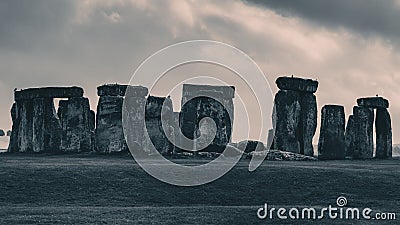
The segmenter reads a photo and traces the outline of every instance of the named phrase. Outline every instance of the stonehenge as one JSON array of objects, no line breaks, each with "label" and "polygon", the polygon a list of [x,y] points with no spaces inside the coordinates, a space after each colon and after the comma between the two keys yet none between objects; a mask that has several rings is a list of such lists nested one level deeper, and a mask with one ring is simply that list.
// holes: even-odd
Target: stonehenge
[{"label": "stonehenge", "polygon": [[[159,97],[150,95],[147,87],[115,84],[105,84],[96,88],[99,97],[96,113],[91,109],[88,98],[83,96],[84,92],[81,87],[49,87],[14,90],[14,102],[11,108],[12,130],[6,133],[10,138],[8,153],[75,153],[95,151],[102,154],[128,152],[127,140],[132,141],[136,148],[147,155],[153,145],[160,154],[169,155],[190,151],[216,152],[220,154],[231,141],[234,111],[235,86],[221,86],[184,84],[182,89],[181,110],[174,113],[171,97]],[[368,159],[373,158],[386,159],[392,157],[392,132],[391,117],[388,110],[389,100],[378,97],[358,98],[346,125],[344,107],[339,105],[326,105],[322,107],[320,134],[318,142],[318,158],[322,160],[359,159]],[[312,143],[317,125],[317,105],[315,93],[319,87],[317,81],[295,77],[280,77],[275,81],[279,91],[275,94],[273,113],[273,128],[268,131],[267,147],[273,150],[279,150],[309,156],[315,155]],[[260,141],[241,141],[239,146],[246,154],[265,145]],[[182,143],[182,138],[191,140],[190,145],[183,149],[173,143]],[[374,124],[376,135],[376,152],[373,139]],[[125,133],[123,124],[130,124]],[[127,121],[123,121],[123,112],[127,115]],[[55,106],[55,99],[59,99],[57,110]],[[6,135],[3,131],[0,136]]]},{"label": "stonehenge", "polygon": [[374,157],[373,127],[374,125],[374,112],[376,111],[375,125],[376,135],[376,150],[375,157],[383,159],[390,158],[392,157],[392,132],[390,115],[387,109],[389,106],[389,101],[381,97],[370,97],[366,98],[361,98],[357,99],[358,106],[353,106],[353,115],[349,117],[348,124],[346,130],[346,156],[355,159],[369,159]]},{"label": "stonehenge", "polygon": [[275,81],[279,89],[280,89],[275,96],[273,114],[273,121],[275,134],[272,148],[274,149],[296,153],[310,156],[314,155],[312,140],[316,130],[317,122],[317,105],[315,93],[318,87],[318,82],[313,80],[294,77],[280,77]]},{"label": "stonehenge", "polygon": [[4,131],[5,130],[0,129],[0,137],[1,137],[6,135]]},{"label": "stonehenge", "polygon": [[345,159],[345,115],[343,106],[335,105],[325,105],[322,109],[321,116],[321,120],[320,135],[318,145],[318,158],[323,160],[332,159]]}]

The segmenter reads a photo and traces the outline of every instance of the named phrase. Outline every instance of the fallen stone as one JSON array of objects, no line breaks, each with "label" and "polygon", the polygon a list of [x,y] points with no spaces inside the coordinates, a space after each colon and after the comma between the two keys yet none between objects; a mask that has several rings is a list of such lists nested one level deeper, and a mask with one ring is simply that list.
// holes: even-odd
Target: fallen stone
[{"label": "fallen stone", "polygon": [[45,98],[49,99],[56,98],[65,98],[78,97],[82,97],[84,92],[82,88],[73,86],[75,87],[50,87],[36,88],[32,88],[16,91],[14,93],[14,97],[15,101],[24,100],[31,100],[37,98]]},{"label": "fallen stone", "polygon": [[381,97],[371,97],[367,98],[361,98],[357,99],[357,102],[358,106],[362,106],[372,108],[387,108],[389,107],[389,103],[388,100]]},{"label": "fallen stone", "polygon": [[252,159],[250,158],[254,156],[255,155],[263,157],[265,156],[265,160],[272,161],[316,161],[319,159],[309,156],[307,156],[300,154],[289,152],[277,150],[266,150],[261,152],[255,151],[250,153],[244,158]]},{"label": "fallen stone", "polygon": [[303,92],[307,92],[314,93],[317,91],[318,85],[318,81],[315,81],[310,79],[306,79],[294,77],[281,77],[277,78],[276,83],[279,89],[282,90],[289,90]]},{"label": "fallen stone", "polygon": [[345,135],[344,137],[345,129],[345,115],[343,106],[335,105],[325,105],[322,109],[321,124],[319,141],[318,146],[318,158],[323,160],[344,159],[345,157]]},{"label": "fallen stone", "polygon": [[386,110],[388,109],[378,108],[376,114],[375,129],[376,127],[376,158],[383,159],[391,158],[392,156],[392,135],[391,118],[389,112]]},{"label": "fallen stone", "polygon": [[354,149],[352,159],[368,159],[373,158],[373,129],[374,113],[372,109],[365,107],[356,106],[353,108],[354,122]]}]

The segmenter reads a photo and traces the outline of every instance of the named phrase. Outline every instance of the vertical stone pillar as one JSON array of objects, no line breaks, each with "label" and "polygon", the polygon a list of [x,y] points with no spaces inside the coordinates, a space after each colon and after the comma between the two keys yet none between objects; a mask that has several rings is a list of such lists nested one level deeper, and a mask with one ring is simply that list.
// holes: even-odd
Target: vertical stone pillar
[{"label": "vertical stone pillar", "polygon": [[33,150],[32,140],[33,134],[33,100],[20,100],[16,102],[16,106],[17,110],[16,109],[18,119],[16,119],[16,121],[20,122],[16,124],[17,128],[16,131],[16,135],[12,135],[16,137],[16,141],[17,145],[15,151],[13,152],[32,152]]},{"label": "vertical stone pillar", "polygon": [[345,135],[344,137],[345,129],[345,115],[343,106],[335,105],[326,105],[322,108],[322,112],[320,134],[318,146],[318,158],[323,160],[338,159],[345,159]]},{"label": "vertical stone pillar", "polygon": [[314,156],[314,150],[312,141],[317,127],[317,108],[316,97],[314,94],[305,92],[307,93],[301,93],[301,98],[300,105],[301,109],[300,118],[300,128],[302,128],[302,132],[299,132],[300,138],[300,154],[310,156]]},{"label": "vertical stone pillar", "polygon": [[299,129],[301,111],[300,102],[300,97],[299,93],[294,91],[288,90],[280,90],[275,96],[274,113],[273,113],[275,136],[273,143],[274,143],[274,149],[296,153],[300,153],[300,139],[298,135],[300,128]]},{"label": "vertical stone pillar", "polygon": [[[196,149],[200,146],[204,146],[204,141],[212,139],[211,144],[206,148],[200,151],[222,152],[231,140],[234,112],[233,100],[235,92],[235,87],[231,86],[194,85],[190,84],[184,84],[181,105],[180,129],[187,138],[193,140],[199,137],[199,139],[195,141],[195,146],[184,146],[188,148]],[[203,118],[210,118],[215,122],[216,127],[211,126],[210,121],[204,120],[202,121]]]},{"label": "vertical stone pillar", "polygon": [[33,147],[33,152],[39,153],[42,152],[60,152],[60,147],[62,132],[62,128],[55,110],[54,103],[52,98],[35,98],[33,101],[33,135],[32,139]]},{"label": "vertical stone pillar", "polygon": [[354,148],[355,132],[354,116],[352,115],[350,115],[348,119],[348,120],[345,132],[345,137],[346,153],[346,157],[352,157],[354,152]]},{"label": "vertical stone pillar", "polygon": [[94,145],[93,141],[94,129],[94,116],[91,112],[88,99],[83,97],[78,97],[76,98],[70,98],[67,100],[63,100],[59,102],[59,108],[58,113],[61,123],[63,131],[61,142],[61,150],[64,152],[81,152],[92,151]]},{"label": "vertical stone pillar", "polygon": [[392,137],[391,118],[389,112],[384,108],[378,108],[376,114],[375,129],[376,127],[376,158],[384,159],[393,157],[392,156]]},{"label": "vertical stone pillar", "polygon": [[100,153],[106,153],[121,152],[129,150],[128,149],[125,141],[122,124],[122,114],[123,96],[100,96],[97,108],[96,127],[96,150]]},{"label": "vertical stone pillar", "polygon": [[[149,136],[152,143],[147,143],[152,145],[162,154],[171,154],[173,149],[172,145],[168,138],[172,138],[171,134],[173,134],[174,130],[172,126],[173,115],[173,111],[172,102],[170,98],[150,96],[147,99],[145,116],[146,130]],[[162,114],[166,124],[165,131],[162,125]],[[164,104],[164,111],[161,110]]]},{"label": "vertical stone pillar", "polygon": [[374,113],[372,109],[366,107],[358,106],[353,107],[354,123],[354,144],[353,159],[369,159],[373,157],[373,129]]},{"label": "vertical stone pillar", "polygon": [[[144,138],[144,115],[146,100],[145,96],[148,94],[147,88],[139,86],[132,86],[114,84],[110,85],[105,85],[98,87],[99,102],[97,107],[96,128],[96,150],[101,153],[107,153],[124,152],[128,150],[128,147],[125,140],[124,130],[122,124],[122,110],[129,110],[128,111],[128,117],[129,121],[126,121],[130,126],[127,131],[127,135],[129,135],[129,140],[133,142],[137,142],[138,147],[142,148]],[[128,101],[125,102],[125,109],[123,107],[125,92],[128,97],[129,95]]]},{"label": "vertical stone pillar", "polygon": [[314,80],[291,77],[279,77],[276,81],[279,90],[275,97],[275,102],[273,120],[275,128],[275,135],[273,147],[275,149],[302,154],[313,157],[314,153],[312,142],[316,130],[317,122],[317,105],[316,98],[314,94],[318,87],[318,82]]}]

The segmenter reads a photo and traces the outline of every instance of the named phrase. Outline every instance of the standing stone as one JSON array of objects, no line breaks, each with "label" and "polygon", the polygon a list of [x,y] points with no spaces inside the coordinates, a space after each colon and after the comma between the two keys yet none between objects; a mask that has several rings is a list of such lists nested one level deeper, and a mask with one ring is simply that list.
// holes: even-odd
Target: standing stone
[{"label": "standing stone", "polygon": [[300,102],[300,95],[297,91],[284,90],[280,90],[275,96],[274,112],[273,113],[275,135],[274,140],[274,149],[296,153],[300,153],[300,143],[298,135],[300,117],[301,113]]},{"label": "standing stone", "polygon": [[63,100],[59,102],[59,108],[58,113],[63,131],[61,142],[61,150],[64,152],[84,152],[93,150],[93,146],[94,124],[94,117],[91,112],[88,99],[83,97],[79,97],[77,98],[71,98],[67,100]]},{"label": "standing stone", "polygon": [[[200,85],[184,84],[181,104],[182,106],[180,117],[180,125],[183,135],[192,140],[199,138],[199,139],[195,141],[195,146],[185,146],[188,148],[204,151],[217,152],[222,152],[231,140],[232,129],[234,113],[234,109],[233,100],[235,91],[235,87],[231,86],[222,86]],[[206,149],[198,149],[198,146],[204,146],[206,141],[210,139],[212,140],[211,144]],[[201,120],[204,118],[210,118],[215,122],[216,126],[211,126],[210,120]]]},{"label": "standing stone", "polygon": [[372,109],[366,107],[356,106],[353,108],[354,122],[354,144],[353,159],[369,159],[373,157],[373,129],[374,113]]},{"label": "standing stone", "polygon": [[276,126],[273,148],[275,149],[297,153],[313,157],[314,153],[312,142],[317,126],[317,105],[315,93],[318,87],[318,82],[310,79],[305,79],[293,77],[280,77],[275,81],[280,90],[275,97],[275,102],[273,119],[274,126]]},{"label": "standing stone", "polygon": [[348,120],[345,132],[345,139],[346,153],[346,157],[352,157],[354,152],[355,131],[354,116],[352,115],[350,115],[348,119]]},{"label": "standing stone", "polygon": [[149,154],[149,150],[147,147],[149,146],[148,139],[145,135],[145,126],[146,128],[145,119],[146,97],[148,93],[148,88],[141,86],[128,86],[126,90],[125,97],[124,111],[126,116],[125,118],[124,125],[125,136],[129,142],[129,147],[130,152],[135,151],[140,154]]},{"label": "standing stone", "polygon": [[392,156],[392,137],[391,118],[389,112],[384,108],[378,108],[376,114],[375,129],[376,127],[376,158],[384,159],[393,157]]},{"label": "standing stone", "polygon": [[[174,131],[170,130],[174,128],[170,126],[172,126],[173,115],[173,111],[172,102],[170,98],[158,97],[153,96],[149,96],[147,99],[145,116],[146,130],[152,143],[151,144],[162,154],[171,154],[173,149],[172,144],[168,139],[168,136],[172,137],[170,134]],[[162,117],[165,121],[165,131],[162,125]],[[164,110],[162,110],[164,104]]]},{"label": "standing stone", "polygon": [[318,146],[318,158],[323,160],[338,159],[345,159],[345,135],[344,137],[345,129],[345,115],[343,106],[335,105],[325,105],[322,109],[321,126],[320,130],[320,134]]},{"label": "standing stone", "polygon": [[32,142],[33,130],[32,124],[33,122],[33,100],[19,100],[14,103],[11,112],[13,123],[12,134],[10,138],[9,148],[8,151],[11,152],[32,152],[33,150]]},{"label": "standing stone", "polygon": [[[137,148],[142,148],[144,139],[144,125],[145,127],[144,114],[146,102],[145,96],[148,94],[148,89],[141,86],[133,86],[113,84],[111,85],[105,85],[98,87],[99,102],[97,107],[96,128],[96,150],[101,153],[107,153],[124,152],[128,150],[128,147],[125,140],[125,135],[131,143],[137,143]],[[123,121],[130,125],[127,129],[127,135],[124,134],[124,129],[122,125],[122,113],[125,94],[130,97],[126,100],[124,110],[127,110],[127,119],[130,121]]]},{"label": "standing stone", "polygon": [[32,142],[33,148],[33,152],[39,153],[42,152],[60,152],[60,145],[61,141],[62,131],[61,125],[55,110],[53,99],[49,98],[37,98],[33,100],[33,124],[32,122],[33,132]]},{"label": "standing stone", "polygon": [[123,152],[128,150],[125,140],[123,131],[122,122],[122,110],[123,100],[124,100],[122,96],[100,96],[97,108],[96,127],[96,150],[100,153],[104,153]]},{"label": "standing stone", "polygon": [[268,130],[267,145],[266,143],[267,150],[271,149],[273,146],[273,142],[275,134],[275,133],[274,129],[270,129]]},{"label": "standing stone", "polygon": [[300,122],[299,126],[302,130],[298,133],[300,142],[300,154],[308,156],[314,156],[314,150],[312,142],[317,126],[317,109],[316,96],[310,93],[301,93],[300,108],[301,106],[300,117]]}]

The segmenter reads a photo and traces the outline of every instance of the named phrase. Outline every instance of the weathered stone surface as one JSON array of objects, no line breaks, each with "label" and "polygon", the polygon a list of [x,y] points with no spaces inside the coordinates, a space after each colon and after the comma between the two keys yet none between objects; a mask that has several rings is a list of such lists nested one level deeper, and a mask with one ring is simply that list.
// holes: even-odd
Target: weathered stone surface
[{"label": "weathered stone surface", "polygon": [[298,134],[300,128],[299,126],[301,118],[300,94],[296,91],[284,90],[280,90],[275,96],[275,100],[273,116],[275,128],[274,126],[275,133],[273,149],[279,149],[285,151],[296,153],[300,153],[300,142]]},{"label": "weathered stone surface", "polygon": [[354,106],[353,110],[354,120],[354,144],[353,159],[369,159],[373,157],[373,129],[374,113],[372,109],[365,107]]},{"label": "weathered stone surface", "polygon": [[273,142],[275,134],[275,133],[274,129],[269,129],[268,132],[267,142],[266,146],[269,150],[270,149],[273,147]]},{"label": "weathered stone surface", "polygon": [[183,92],[182,96],[185,96],[186,99],[191,97],[195,97],[204,96],[213,97],[217,99],[230,99],[234,98],[235,94],[235,87],[233,86],[224,86],[204,85],[185,84],[184,83],[182,92]]},{"label": "weathered stone surface", "polygon": [[24,100],[31,100],[37,98],[45,98],[49,99],[56,98],[63,98],[78,97],[82,97],[84,92],[82,88],[73,86],[75,87],[50,87],[36,88],[32,88],[16,91],[15,90],[14,95],[15,101]]},{"label": "weathered stone surface", "polygon": [[350,115],[348,119],[348,120],[345,132],[345,139],[346,153],[346,157],[352,157],[354,152],[355,131],[354,116],[352,115]]},{"label": "weathered stone surface", "polygon": [[32,141],[32,145],[33,152],[39,153],[44,152],[60,152],[60,145],[61,141],[62,131],[61,125],[55,110],[53,99],[49,98],[37,98],[33,100],[33,120],[32,124],[33,132]]},{"label": "weathered stone surface", "polygon": [[306,79],[294,77],[281,77],[277,78],[276,83],[279,89],[284,90],[289,90],[302,92],[306,92],[315,93],[317,90],[318,86],[318,82],[310,79]]},{"label": "weathered stone surface", "polygon": [[58,113],[60,120],[63,132],[61,140],[61,150],[64,152],[81,152],[92,151],[94,146],[93,140],[94,130],[94,116],[93,111],[90,110],[89,101],[87,98],[82,97],[80,98],[71,98],[67,100],[63,100],[59,102],[59,106]]},{"label": "weathered stone surface", "polygon": [[5,135],[5,134],[4,130],[0,129],[0,137],[6,136]]},{"label": "weathered stone surface", "polygon": [[316,131],[317,123],[317,107],[316,96],[310,93],[300,93],[300,109],[301,107],[300,116],[300,122],[299,126],[300,132],[298,132],[300,144],[300,153],[309,156],[314,156],[314,151],[312,142],[314,135]]},{"label": "weathered stone surface", "polygon": [[251,158],[255,155],[263,157],[265,156],[265,160],[272,161],[316,161],[317,159],[313,157],[295,153],[282,151],[278,150],[266,150],[264,151],[254,151],[245,155],[244,157],[247,158]]},{"label": "weathered stone surface", "polygon": [[146,99],[142,91],[143,87],[139,86],[129,86],[126,93],[124,108],[127,116],[125,119],[129,120],[124,124],[128,124],[131,126],[125,126],[125,135],[129,142],[129,147],[131,152],[134,151],[140,151],[137,153],[146,153],[146,154],[150,153],[148,147],[150,144],[147,139],[145,135],[145,130],[146,126],[145,121],[145,117]]},{"label": "weathered stone surface", "polygon": [[387,108],[389,107],[389,103],[388,100],[381,97],[371,97],[367,98],[361,98],[357,99],[357,102],[358,106],[362,106],[372,108]]},{"label": "weathered stone surface", "polygon": [[[180,117],[180,127],[183,134],[188,138],[193,140],[201,136],[208,137],[202,140],[213,139],[212,143],[206,148],[201,151],[214,151],[219,152],[223,151],[231,139],[233,119],[234,119],[233,107],[234,87],[225,86],[195,85],[183,84],[182,107]],[[204,120],[200,125],[200,122],[205,116],[215,121],[216,127],[206,124],[210,121]],[[211,136],[215,133],[215,137],[211,137]],[[198,146],[202,146],[200,142]],[[196,148],[197,144],[192,149]]]},{"label": "weathered stone surface", "polygon": [[313,93],[318,89],[318,82],[308,79],[289,77],[279,77],[276,81],[277,86],[281,89],[275,96],[275,103],[273,119],[273,123],[275,127],[275,136],[273,145],[273,149],[277,149],[302,154],[313,157],[314,153],[312,142],[313,137],[315,133],[317,125],[317,104],[315,95]]},{"label": "weathered stone surface", "polygon": [[264,151],[265,149],[265,147],[263,143],[259,141],[247,140],[239,142],[237,148],[245,153],[249,153],[255,151]]},{"label": "weathered stone surface", "polygon": [[33,150],[32,144],[33,130],[33,100],[19,100],[13,104],[11,111],[12,121],[13,121],[12,132],[10,139],[9,145],[8,152],[32,152]]},{"label": "weathered stone surface", "polygon": [[[126,91],[129,86],[128,85],[112,84],[108,84],[100,86],[97,88],[97,92],[98,96],[125,96]],[[139,97],[144,97],[148,94],[148,90],[146,87],[136,86],[130,86],[129,92],[131,92],[130,95],[133,95]]]},{"label": "weathered stone surface", "polygon": [[[145,115],[146,129],[152,143],[152,144],[160,153],[165,155],[172,154],[173,149],[173,145],[168,139],[174,137],[174,128],[172,127],[173,117],[173,108],[171,99],[162,97],[149,96],[147,99]],[[164,131],[161,119],[163,118],[166,126]],[[162,111],[163,103],[165,108]]]},{"label": "weathered stone surface", "polygon": [[97,108],[96,127],[96,150],[100,153],[110,153],[127,151],[128,149],[125,141],[122,124],[122,113],[123,97],[117,96],[100,96]]},{"label": "weathered stone surface", "polygon": [[318,158],[323,160],[336,159],[345,159],[345,135],[344,137],[345,129],[345,115],[343,106],[335,105],[325,105],[322,109],[321,125],[319,141],[318,146]]},{"label": "weathered stone surface", "polygon": [[391,118],[389,113],[386,109],[380,108],[378,108],[376,114],[375,129],[376,127],[376,158],[384,159],[393,157],[392,156],[392,135]]},{"label": "weathered stone surface", "polygon": [[[136,143],[138,148],[137,149],[143,150],[143,146],[146,145],[144,136],[145,118],[145,109],[146,101],[145,97],[148,92],[147,88],[140,86],[114,85],[104,85],[98,88],[98,93],[100,96],[97,108],[96,127],[96,150],[101,153],[123,152],[129,150],[125,140],[124,129],[122,125],[122,110],[127,111],[127,117],[125,123],[131,125],[125,129],[127,129],[126,136],[131,143]],[[125,102],[124,109],[123,106],[124,99],[123,95],[130,97]]]}]

